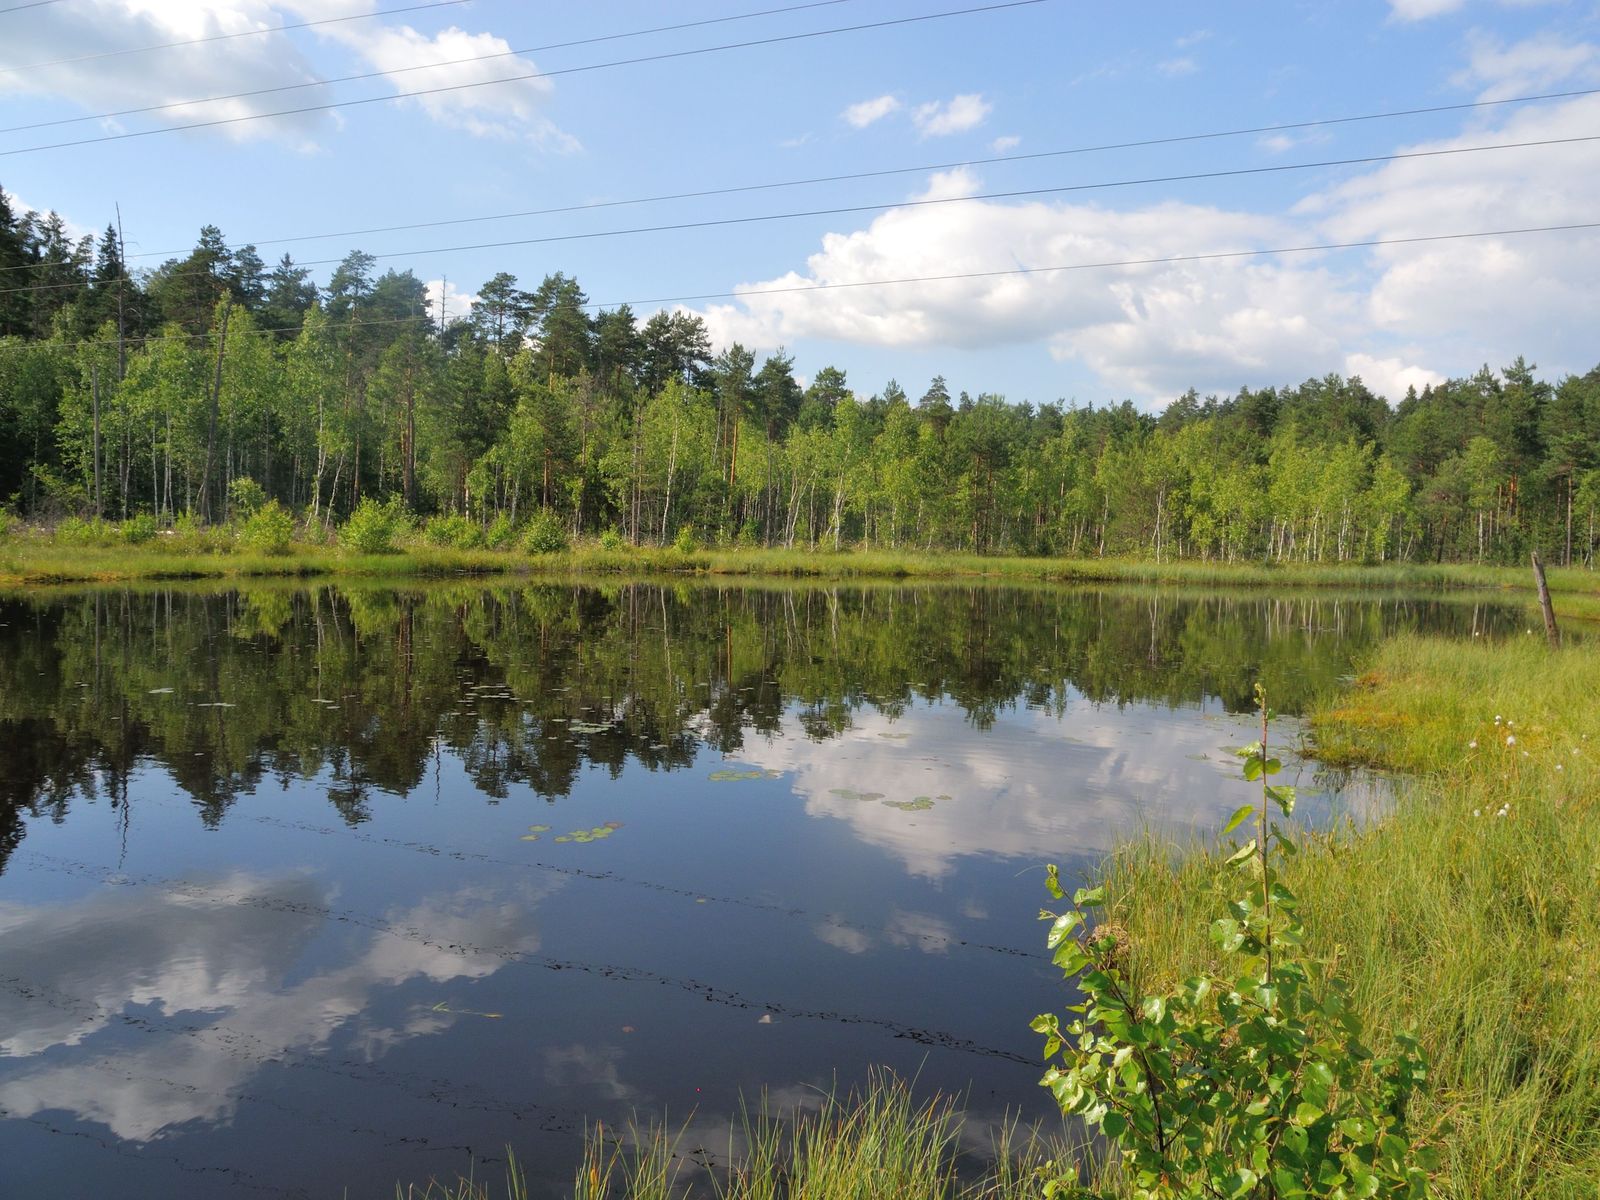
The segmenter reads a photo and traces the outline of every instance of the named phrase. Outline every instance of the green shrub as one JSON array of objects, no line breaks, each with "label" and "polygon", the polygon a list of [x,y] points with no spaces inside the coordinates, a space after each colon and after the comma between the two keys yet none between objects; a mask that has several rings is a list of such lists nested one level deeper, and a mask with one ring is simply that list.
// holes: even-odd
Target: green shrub
[{"label": "green shrub", "polygon": [[517,540],[517,528],[508,515],[500,512],[489,525],[483,536],[483,544],[493,550],[503,550],[511,548]]},{"label": "green shrub", "polygon": [[686,524],[679,528],[673,542],[674,548],[680,553],[686,555],[692,554],[699,549],[699,544],[691,525]]},{"label": "green shrub", "polygon": [[81,518],[71,517],[61,522],[54,531],[54,539],[58,544],[70,546],[109,546],[122,541],[121,532],[117,526],[98,517],[86,520]]},{"label": "green shrub", "polygon": [[120,532],[122,540],[131,545],[143,545],[154,539],[160,530],[154,515],[143,513],[129,518],[121,523]]},{"label": "green shrub", "polygon": [[234,520],[245,521],[261,509],[267,501],[266,493],[261,486],[248,476],[236,477],[229,485],[228,490],[229,511]]},{"label": "green shrub", "polygon": [[[1279,877],[1278,858],[1298,851],[1272,817],[1293,812],[1295,789],[1268,782],[1282,767],[1267,751],[1267,712],[1262,699],[1262,740],[1239,750],[1246,780],[1261,780],[1262,801],[1239,808],[1223,831],[1225,836],[1253,817],[1257,835],[1235,849],[1222,870],[1241,877],[1234,899],[1208,929],[1220,965],[1167,991],[1141,995],[1128,973],[1128,935],[1110,922],[1092,924],[1088,913],[1105,905],[1105,887],[1079,888],[1067,912],[1040,914],[1053,922],[1046,945],[1082,997],[1065,1026],[1053,1013],[1037,1017],[1031,1027],[1046,1036],[1045,1059],[1056,1059],[1042,1078],[1064,1112],[1081,1118],[1116,1148],[1121,1179],[1131,1195],[1150,1200],[1380,1197],[1384,1200],[1425,1200],[1439,1161],[1435,1151],[1407,1131],[1407,1105],[1427,1079],[1427,1065],[1416,1039],[1400,1032],[1395,1053],[1379,1057],[1364,1045],[1365,1034],[1336,963],[1317,960],[1307,951],[1296,898]],[[1090,1196],[1074,1173],[1047,1182],[1045,1196]],[[1048,868],[1047,887],[1057,901],[1064,895],[1055,866]]]},{"label": "green shrub", "polygon": [[624,537],[614,526],[602,532],[599,539],[600,548],[609,551],[619,551],[625,548],[626,543]]},{"label": "green shrub", "polygon": [[359,554],[388,554],[396,551],[395,539],[409,528],[409,519],[398,496],[382,504],[367,496],[361,500],[339,532],[339,542],[347,549]]},{"label": "green shrub", "polygon": [[523,547],[529,554],[541,554],[558,553],[566,550],[569,544],[565,526],[560,517],[550,508],[540,508],[528,523],[523,539]]},{"label": "green shrub", "polygon": [[241,542],[249,548],[270,555],[280,555],[289,552],[294,530],[294,520],[290,514],[276,499],[267,501],[253,512],[244,523],[240,536]]},{"label": "green shrub", "polygon": [[451,513],[433,517],[425,524],[424,535],[429,542],[438,546],[465,549],[475,548],[481,544],[483,535],[479,526],[463,513]]}]

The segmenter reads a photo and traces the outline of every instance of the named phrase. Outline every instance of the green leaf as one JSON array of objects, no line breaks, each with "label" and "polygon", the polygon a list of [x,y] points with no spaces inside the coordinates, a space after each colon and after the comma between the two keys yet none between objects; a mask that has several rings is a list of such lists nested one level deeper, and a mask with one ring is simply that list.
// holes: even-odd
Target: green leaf
[{"label": "green leaf", "polygon": [[1295,1124],[1302,1126],[1312,1125],[1324,1115],[1324,1109],[1310,1103],[1302,1102],[1297,1105],[1292,1118]]},{"label": "green leaf", "polygon": [[1258,846],[1256,839],[1252,839],[1238,848],[1226,861],[1226,865],[1233,866],[1244,862],[1254,855]]},{"label": "green leaf", "polygon": [[1234,812],[1221,832],[1221,836],[1228,835],[1254,813],[1255,807],[1253,803],[1241,806]]},{"label": "green leaf", "polygon": [[1246,760],[1243,770],[1243,776],[1246,781],[1254,782],[1262,777],[1262,760],[1258,757],[1251,757]]},{"label": "green leaf", "polygon": [[1104,905],[1105,899],[1105,889],[1103,885],[1092,888],[1080,888],[1074,894],[1074,903],[1081,907],[1092,907]]},{"label": "green leaf", "polygon": [[1077,911],[1069,911],[1056,918],[1047,936],[1046,942],[1048,948],[1053,950],[1079,926],[1083,923],[1083,915]]},{"label": "green leaf", "polygon": [[1056,864],[1047,865],[1046,888],[1054,899],[1059,900],[1063,898],[1064,892],[1060,885],[1058,868]]}]

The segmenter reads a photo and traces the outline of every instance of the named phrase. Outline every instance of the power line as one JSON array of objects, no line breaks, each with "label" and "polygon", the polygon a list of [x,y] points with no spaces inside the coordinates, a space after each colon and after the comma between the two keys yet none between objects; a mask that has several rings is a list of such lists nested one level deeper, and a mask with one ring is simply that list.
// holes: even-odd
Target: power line
[{"label": "power line", "polygon": [[1542,233],[1600,229],[1600,221],[1582,223],[1390,238],[1269,248],[1089,262],[1042,267],[1004,269],[875,280],[809,284],[716,293],[692,294],[585,305],[596,309],[722,299],[744,300],[761,296],[907,284],[943,282],[1080,271],[1217,261],[1255,257],[1337,251]]},{"label": "power line", "polygon": [[31,0],[33,2],[14,5],[0,10],[0,16],[15,12],[49,5],[61,2],[61,0]]},{"label": "power line", "polygon": [[[1123,259],[894,278],[701,293],[586,304],[582,308],[603,309],[721,299],[745,300],[762,296],[1057,273],[1221,261],[1250,258],[1448,242],[1547,233],[1600,230],[1600,221],[1362,240]],[[0,352],[14,352],[41,344],[62,350],[97,345],[115,345],[112,339],[85,339],[73,342],[19,342],[0,344]],[[426,313],[412,316],[351,322],[327,327],[333,333],[360,327],[390,326],[432,319]],[[160,335],[126,339],[149,344],[210,338],[208,333]],[[302,326],[282,326],[253,329],[251,335],[300,332]]]},{"label": "power line", "polygon": [[227,125],[461,91],[507,83],[552,78],[612,68],[700,56],[713,53],[813,39],[833,35],[902,26],[960,16],[1008,10],[1046,3],[1050,0],[1007,0],[1003,2],[819,30],[656,54],[606,62],[421,89],[273,111],[46,144],[0,151],[2,157]]},{"label": "power line", "polygon": [[[220,34],[147,46],[106,51],[55,60],[12,67],[0,67],[0,73],[12,73],[128,55],[290,31],[324,25],[391,16],[431,9],[458,6],[472,0],[433,0],[433,2],[416,4],[405,7],[315,20],[285,25]],[[59,0],[40,0],[41,3],[55,3]],[[20,7],[34,7],[38,5],[24,5]]]},{"label": "power line", "polygon": [[[0,134],[95,121],[239,99],[243,99],[319,86],[366,80],[542,52],[757,18],[849,3],[854,0],[812,0],[808,3],[629,31],[488,54],[344,76],[309,80],[259,89],[89,115],[61,118],[10,127],[0,127]],[[464,3],[468,0],[450,0],[451,3]]]},{"label": "power line", "polygon": [[[744,225],[803,218],[849,215],[893,209],[906,209],[1103,190],[1155,184],[1202,181],[1356,165],[1364,165],[1600,141],[1600,134],[1397,153],[1104,181],[953,196],[770,213],[487,242],[384,252],[370,255],[375,260],[601,239],[616,237]],[[1,295],[82,287],[81,279],[61,283],[28,285],[0,290]],[[343,261],[342,257],[301,261],[300,267],[333,265]],[[189,271],[170,274],[169,279],[212,275],[211,271]]]},{"label": "power line", "polygon": [[[1600,87],[1387,111],[1136,140],[894,168],[716,188],[503,213],[263,239],[246,239],[243,244],[257,247],[436,228],[711,197],[928,172],[1187,143],[1407,117],[1576,98],[1600,94]],[[127,255],[127,259],[162,258],[185,253],[189,247]],[[0,272],[33,269],[33,263],[0,267]]]}]

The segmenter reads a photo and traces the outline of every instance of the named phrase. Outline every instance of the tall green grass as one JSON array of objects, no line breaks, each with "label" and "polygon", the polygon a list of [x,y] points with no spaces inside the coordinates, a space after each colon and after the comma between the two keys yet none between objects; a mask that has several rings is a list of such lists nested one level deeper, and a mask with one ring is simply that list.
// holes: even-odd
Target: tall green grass
[{"label": "tall green grass", "polygon": [[[570,1193],[572,1200],[668,1200],[675,1197],[714,1197],[718,1200],[1021,1200],[1038,1194],[1034,1170],[1062,1149],[1008,1125],[997,1130],[987,1153],[979,1156],[964,1148],[963,1119],[953,1102],[944,1096],[918,1102],[907,1082],[887,1073],[874,1073],[864,1087],[852,1093],[819,1095],[818,1108],[791,1116],[775,1113],[766,1105],[745,1112],[728,1126],[726,1146],[712,1156],[684,1152],[685,1133],[658,1124],[615,1129],[598,1125],[588,1133]],[[525,1175],[512,1159],[503,1184],[494,1188],[465,1178],[450,1185],[436,1181],[396,1191],[399,1200],[521,1200],[529,1194]]]},{"label": "tall green grass", "polygon": [[[1446,1162],[1439,1195],[1452,1198],[1594,1199],[1600,1192],[1600,803],[1600,654],[1586,648],[1547,650],[1541,637],[1494,644],[1403,638],[1382,646],[1352,693],[1330,700],[1312,720],[1318,744],[1330,759],[1398,769],[1416,776],[1392,814],[1371,827],[1314,838],[1285,869],[1319,953],[1338,959],[1377,1041],[1414,1027],[1432,1059],[1434,1090],[1417,1111],[1414,1127],[1438,1126]],[[1206,923],[1221,911],[1215,854],[1145,841],[1118,852],[1104,867],[1115,918],[1130,930],[1133,969],[1146,981],[1182,977],[1211,959]]]}]

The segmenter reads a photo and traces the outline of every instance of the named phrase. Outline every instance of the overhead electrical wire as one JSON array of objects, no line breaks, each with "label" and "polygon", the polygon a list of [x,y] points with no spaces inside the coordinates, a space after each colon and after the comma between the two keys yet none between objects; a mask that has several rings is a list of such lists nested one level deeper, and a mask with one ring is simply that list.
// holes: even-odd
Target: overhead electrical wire
[{"label": "overhead electrical wire", "polygon": [[[325,25],[398,15],[425,10],[459,6],[473,0],[434,0],[427,2],[404,7],[321,19],[182,40],[147,46],[110,50],[44,62],[0,68],[0,73],[13,73],[96,60],[283,32]],[[43,3],[54,3],[58,0],[42,0]],[[30,8],[38,5],[23,5]]]},{"label": "overhead electrical wire", "polygon": [[848,33],[904,26],[961,16],[980,14],[1034,6],[1052,0],[1004,0],[1004,2],[749,40],[639,56],[632,58],[448,85],[258,113],[45,144],[0,151],[2,157],[228,125],[463,91],[508,83],[554,78],[606,69],[694,57],[721,52],[794,42]]},{"label": "overhead electrical wire", "polygon": [[[981,166],[1026,162],[1053,158],[1317,128],[1421,115],[1568,99],[1600,94],[1600,88],[1590,88],[1291,122],[1006,155],[715,188],[502,213],[260,239],[243,239],[242,244],[257,247],[445,227],[720,196]],[[186,253],[189,247],[127,254],[126,260],[169,257]],[[34,269],[34,263],[0,267],[0,273]]]},{"label": "overhead electrical wire", "polygon": [[[584,304],[582,308],[602,310],[636,306],[722,299],[747,300],[763,296],[1058,273],[1196,263],[1274,256],[1449,242],[1548,233],[1600,230],[1600,220],[1589,222],[1357,240],[1351,241],[1083,262],[1036,267],[1021,267],[932,275],[696,293]],[[330,332],[341,332],[350,328],[389,326],[433,320],[430,313],[413,316],[350,322],[330,327]],[[150,344],[210,338],[209,333],[124,337],[126,343]],[[117,344],[116,338],[100,338],[48,344],[58,349]],[[252,335],[300,332],[301,325],[252,329]],[[41,343],[17,342],[0,344],[0,352],[16,352]]]},{"label": "overhead electrical wire", "polygon": [[[425,247],[371,254],[375,260],[601,239],[605,238],[753,224],[813,217],[847,215],[896,209],[906,209],[1103,190],[1144,185],[1212,180],[1356,165],[1364,165],[1600,141],[1600,134],[1505,143],[1399,152],[1388,154],[1093,182],[982,193],[790,211],[554,235],[437,247]],[[0,289],[0,296],[83,286],[81,280]],[[343,258],[302,260],[300,267],[334,265]],[[207,276],[209,271],[173,272],[168,278]]]},{"label": "overhead electrical wire", "polygon": [[855,2],[851,0],[811,0],[807,3],[592,37],[519,49],[337,77],[314,79],[235,93],[210,96],[95,114],[75,116],[0,128],[0,134],[102,120],[254,97],[313,87],[380,78],[579,46],[620,40],[699,27],[745,20]]},{"label": "overhead electrical wire", "polygon": [[27,9],[42,7],[61,2],[61,0],[31,0],[31,2],[14,5],[4,8],[0,8],[0,15],[5,15]]}]

